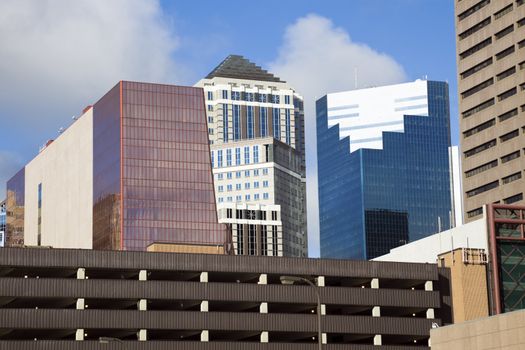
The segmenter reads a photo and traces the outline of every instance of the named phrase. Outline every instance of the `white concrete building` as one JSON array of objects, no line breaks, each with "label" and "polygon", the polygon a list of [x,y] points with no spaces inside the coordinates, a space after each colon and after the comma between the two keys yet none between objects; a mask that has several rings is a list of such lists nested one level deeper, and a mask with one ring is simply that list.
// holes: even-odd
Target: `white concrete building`
[{"label": "white concrete building", "polygon": [[[205,78],[195,85],[205,90],[209,137],[211,146],[216,195],[220,222],[231,224],[236,254],[262,255],[307,256],[306,215],[306,190],[304,146],[304,117],[302,97],[288,84],[240,56],[230,55]],[[240,242],[237,232],[249,230],[244,218],[226,218],[221,212],[226,208],[234,210],[247,210],[247,206],[262,212],[276,212],[276,220],[268,220],[256,224],[257,242],[262,242],[262,231],[276,227],[277,236],[275,242],[283,245],[278,247],[275,255],[273,248],[259,246],[255,251],[249,249],[250,243],[246,234]]]}]

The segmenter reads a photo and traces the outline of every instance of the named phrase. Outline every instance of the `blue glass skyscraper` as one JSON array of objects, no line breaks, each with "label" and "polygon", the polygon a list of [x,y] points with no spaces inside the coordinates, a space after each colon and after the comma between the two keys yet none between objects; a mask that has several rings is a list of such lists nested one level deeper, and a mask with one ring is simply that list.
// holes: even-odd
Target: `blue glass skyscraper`
[{"label": "blue glass skyscraper", "polygon": [[438,231],[439,227],[448,228],[451,223],[452,206],[449,158],[450,137],[448,85],[444,82],[416,81],[417,82],[326,95],[316,102],[320,236],[321,257],[334,258],[370,259],[389,252],[391,248],[426,236]]}]

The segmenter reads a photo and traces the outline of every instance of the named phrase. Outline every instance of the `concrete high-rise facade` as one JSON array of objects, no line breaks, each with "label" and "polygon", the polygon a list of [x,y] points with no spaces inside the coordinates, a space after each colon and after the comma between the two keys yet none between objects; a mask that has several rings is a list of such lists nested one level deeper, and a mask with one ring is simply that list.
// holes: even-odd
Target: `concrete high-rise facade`
[{"label": "concrete high-rise facade", "polygon": [[420,80],[415,82],[328,94],[317,101],[317,133],[320,239],[321,257],[369,259],[386,253],[392,248],[454,226],[453,184],[451,180],[450,142],[448,85],[443,82],[424,81]]},{"label": "concrete high-rise facade", "polygon": [[203,90],[199,88],[121,81],[92,106],[87,107],[81,116],[55,140],[47,143],[45,148],[7,183],[7,246],[29,245],[68,248],[127,250],[144,250],[153,243],[225,245],[229,241],[225,225],[218,224],[214,193]]},{"label": "concrete high-rise facade", "polygon": [[195,85],[205,90],[208,131],[211,148],[217,205],[220,222],[231,225],[233,244],[236,254],[307,257],[304,121],[303,101],[301,96],[285,82],[241,56],[230,55],[209,74]]},{"label": "concrete high-rise facade", "polygon": [[525,139],[523,134],[524,130],[525,102],[524,98],[525,80],[525,10],[524,0],[456,0],[455,4],[458,77],[460,138],[462,163],[465,216],[466,221],[474,220],[481,216],[483,205],[489,203],[524,204],[523,195],[525,184],[523,177]]}]

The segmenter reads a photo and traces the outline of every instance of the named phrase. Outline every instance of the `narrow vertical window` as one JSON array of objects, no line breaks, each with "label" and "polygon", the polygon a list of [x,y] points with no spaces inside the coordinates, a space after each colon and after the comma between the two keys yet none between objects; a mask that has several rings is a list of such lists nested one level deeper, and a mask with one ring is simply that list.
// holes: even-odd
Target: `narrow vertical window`
[{"label": "narrow vertical window", "polygon": [[243,255],[244,253],[244,247],[243,243],[244,239],[243,224],[237,224],[237,254],[239,255]]},{"label": "narrow vertical window", "polygon": [[250,139],[254,138],[254,107],[252,106],[247,106],[247,135],[248,139]]},{"label": "narrow vertical window", "polygon": [[259,127],[260,131],[260,137],[264,137],[268,136],[267,133],[267,125],[268,119],[267,121],[268,108],[266,107],[260,107],[260,123]]},{"label": "narrow vertical window", "polygon": [[214,162],[214,151],[211,151],[211,167],[213,168],[215,167]]},{"label": "narrow vertical window", "polygon": [[273,108],[272,113],[273,136],[275,138],[279,140],[280,140],[280,109],[278,108]]},{"label": "narrow vertical window", "polygon": [[253,161],[254,163],[258,163],[259,161],[259,147],[260,146],[257,145],[253,146]]},{"label": "narrow vertical window", "polygon": [[222,150],[218,150],[217,159],[217,164],[218,162],[217,166],[218,168],[222,167],[222,161],[223,151]]},{"label": "narrow vertical window", "polygon": [[226,142],[228,141],[228,106],[227,104],[223,104],[223,141]]},{"label": "narrow vertical window", "polygon": [[240,106],[238,105],[232,105],[233,111],[233,139],[235,140],[239,140],[240,138]]},{"label": "narrow vertical window", "polygon": [[235,153],[236,165],[241,165],[241,149],[239,148],[235,148]]},{"label": "narrow vertical window", "polygon": [[244,147],[244,164],[249,164],[250,162],[250,151],[249,153],[250,149],[249,146],[245,146],[247,147]]},{"label": "narrow vertical window", "polygon": [[285,111],[285,118],[286,136],[286,142],[289,146],[291,143],[291,134],[290,115],[290,111],[291,110],[287,109]]},{"label": "narrow vertical window", "polygon": [[227,149],[226,151],[227,159],[227,166],[232,166],[232,154],[231,149]]}]

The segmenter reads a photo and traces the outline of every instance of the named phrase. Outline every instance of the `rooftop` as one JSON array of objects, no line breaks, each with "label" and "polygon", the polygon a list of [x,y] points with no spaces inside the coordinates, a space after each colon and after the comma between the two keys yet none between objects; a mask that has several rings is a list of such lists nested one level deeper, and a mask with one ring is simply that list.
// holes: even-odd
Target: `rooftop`
[{"label": "rooftop", "polygon": [[229,55],[211,72],[206,77],[206,79],[211,79],[215,77],[233,78],[237,79],[254,80],[285,83],[280,78],[275,76],[249,60],[240,55]]}]

